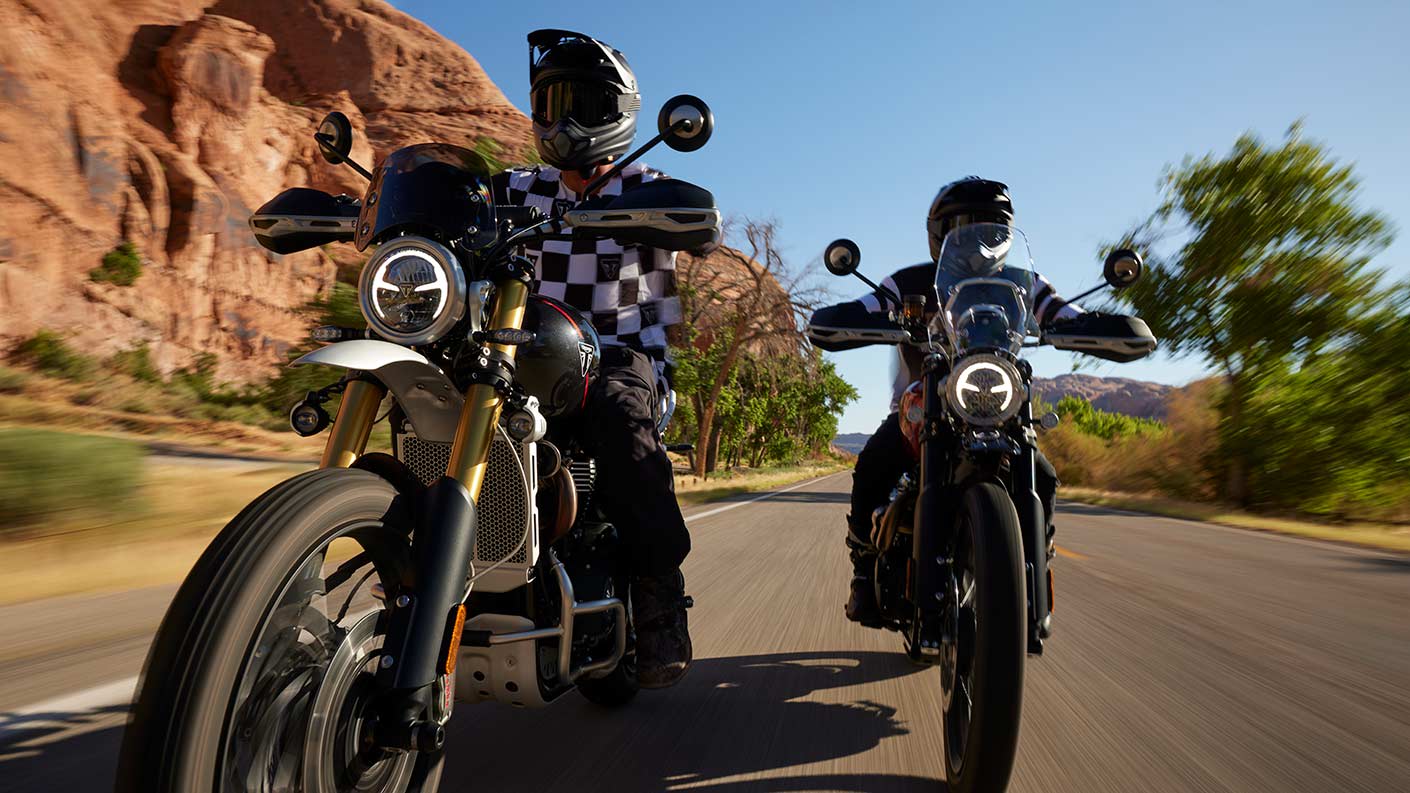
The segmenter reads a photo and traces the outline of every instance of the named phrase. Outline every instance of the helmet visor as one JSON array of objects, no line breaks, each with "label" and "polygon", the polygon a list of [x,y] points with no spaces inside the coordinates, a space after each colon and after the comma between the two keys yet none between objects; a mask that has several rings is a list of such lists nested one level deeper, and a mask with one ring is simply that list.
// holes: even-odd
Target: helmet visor
[{"label": "helmet visor", "polygon": [[623,96],[603,82],[569,80],[565,79],[545,83],[533,89],[533,115],[536,122],[546,125],[551,125],[565,119],[572,120],[585,127],[601,126],[614,120],[623,113],[622,102]]}]

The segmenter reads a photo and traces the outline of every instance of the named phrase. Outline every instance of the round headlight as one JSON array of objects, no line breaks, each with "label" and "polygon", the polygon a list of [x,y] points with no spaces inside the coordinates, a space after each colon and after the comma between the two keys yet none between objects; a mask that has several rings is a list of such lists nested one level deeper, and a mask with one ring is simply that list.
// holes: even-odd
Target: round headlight
[{"label": "round headlight", "polygon": [[1018,413],[1025,399],[1023,380],[1016,367],[1006,359],[996,355],[984,353],[967,356],[959,360],[946,382],[945,390],[948,403],[957,416],[968,424],[980,426],[996,426],[1005,422]]},{"label": "round headlight", "polygon": [[453,253],[436,241],[416,236],[404,236],[384,243],[364,266],[360,279],[359,300],[362,313],[374,332],[388,340],[407,345],[426,344],[444,336],[464,315],[466,304],[466,287],[464,273]]}]

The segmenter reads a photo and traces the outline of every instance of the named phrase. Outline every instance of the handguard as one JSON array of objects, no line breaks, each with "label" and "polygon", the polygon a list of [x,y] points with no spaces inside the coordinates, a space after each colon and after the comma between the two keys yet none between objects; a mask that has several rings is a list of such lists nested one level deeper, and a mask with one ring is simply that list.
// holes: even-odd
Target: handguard
[{"label": "handguard", "polygon": [[878,344],[903,344],[910,340],[909,334],[897,324],[883,315],[868,312],[860,303],[852,302],[821,308],[815,312],[807,327],[807,334],[815,346],[828,351],[840,351]]},{"label": "handguard", "polygon": [[1096,312],[1086,312],[1076,317],[1057,321],[1051,324],[1044,333],[1044,341],[1057,349],[1083,353],[1107,360],[1124,363],[1142,359],[1156,349],[1157,341],[1145,322],[1137,317]]}]

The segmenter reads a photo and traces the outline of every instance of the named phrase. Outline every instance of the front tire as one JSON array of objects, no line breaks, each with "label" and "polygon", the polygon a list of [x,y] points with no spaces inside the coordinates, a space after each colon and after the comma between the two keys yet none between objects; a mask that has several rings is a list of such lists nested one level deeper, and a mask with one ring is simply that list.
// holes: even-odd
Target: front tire
[{"label": "front tire", "polygon": [[[211,543],[177,592],[150,650],[120,754],[116,790],[167,793],[198,791],[323,793],[355,788],[390,793],[436,790],[441,756],[399,755],[344,769],[362,714],[356,699],[370,689],[367,664],[376,669],[381,636],[370,636],[378,608],[368,589],[378,579],[388,591],[410,574],[406,511],[393,485],[369,471],[331,468],[305,473],[274,487],[244,509]],[[328,752],[312,759],[304,738],[310,735],[331,735]],[[338,702],[336,713],[318,713],[318,702]],[[350,687],[329,697],[328,680]],[[309,770],[334,768],[310,783]],[[361,613],[347,617],[355,601]]]},{"label": "front tire", "polygon": [[996,793],[1007,788],[1015,759],[1021,715],[1026,644],[1025,635],[1026,602],[1020,523],[1011,499],[1003,488],[991,482],[972,486],[962,498],[951,556],[952,582],[951,603],[946,612],[953,640],[944,650],[941,685],[944,689],[945,765],[951,793]]}]

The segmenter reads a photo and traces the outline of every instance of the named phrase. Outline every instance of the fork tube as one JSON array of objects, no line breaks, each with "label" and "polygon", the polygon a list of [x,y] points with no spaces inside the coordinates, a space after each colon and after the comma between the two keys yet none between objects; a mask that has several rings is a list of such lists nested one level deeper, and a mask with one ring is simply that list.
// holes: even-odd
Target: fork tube
[{"label": "fork tube", "polygon": [[[456,432],[446,475],[455,479],[464,486],[473,500],[478,501],[485,474],[490,446],[499,417],[503,401],[492,386],[485,384],[474,384],[468,390]],[[498,284],[495,308],[490,329],[521,329],[529,292],[528,286],[516,279]],[[493,344],[490,349],[513,357],[514,346]]]},{"label": "fork tube", "polygon": [[376,416],[376,412],[386,392],[380,384],[368,380],[356,379],[348,382],[343,394],[336,419],[331,428],[320,464],[320,468],[345,468],[350,466],[365,450]]}]

